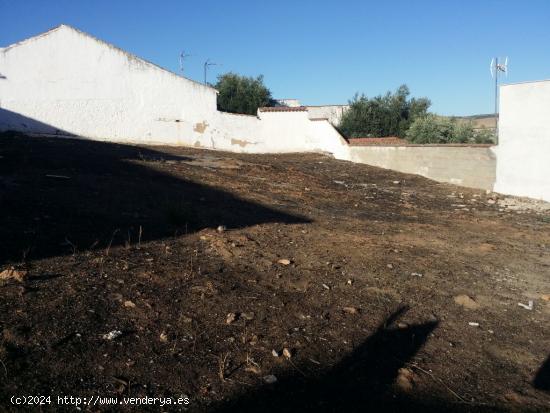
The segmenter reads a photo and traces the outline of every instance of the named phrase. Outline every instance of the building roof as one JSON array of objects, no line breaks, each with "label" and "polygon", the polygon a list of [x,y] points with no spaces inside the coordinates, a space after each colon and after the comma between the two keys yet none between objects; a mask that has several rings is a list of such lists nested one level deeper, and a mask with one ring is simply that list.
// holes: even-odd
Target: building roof
[{"label": "building roof", "polygon": [[0,49],[0,51],[4,53],[10,50],[10,49],[24,45],[29,42],[38,38],[44,37],[61,29],[68,29],[104,45],[142,63],[177,77],[196,84],[206,88],[211,89],[217,93],[219,92],[215,88],[185,77],[178,74],[140,57],[124,50],[112,44],[71,26],[65,24],[61,24],[41,34],[33,36]]},{"label": "building roof", "polygon": [[307,107],[304,106],[292,107],[278,106],[280,107],[260,107],[258,110],[261,112],[296,112],[307,111]]}]

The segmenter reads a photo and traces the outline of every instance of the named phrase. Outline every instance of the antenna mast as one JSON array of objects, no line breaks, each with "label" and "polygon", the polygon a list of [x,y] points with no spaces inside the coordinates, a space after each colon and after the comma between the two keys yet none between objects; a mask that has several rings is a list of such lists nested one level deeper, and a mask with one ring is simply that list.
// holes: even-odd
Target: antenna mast
[{"label": "antenna mast", "polygon": [[213,66],[221,66],[221,64],[210,62],[210,59],[207,59],[204,64],[204,82],[205,86],[207,83],[207,71],[208,67]]},{"label": "antenna mast", "polygon": [[495,78],[495,109],[494,113],[495,117],[495,135],[497,145],[498,143],[498,129],[499,115],[498,111],[499,107],[498,106],[498,84],[499,72],[503,72],[507,77],[508,73],[508,57],[505,58],[504,64],[499,64],[499,59],[500,58],[496,57],[491,60],[490,69],[491,76]]},{"label": "antenna mast", "polygon": [[180,52],[179,60],[180,66],[180,70],[183,76],[184,70],[184,60],[188,57],[193,56],[190,54],[186,54],[184,50],[182,50],[181,54]]}]

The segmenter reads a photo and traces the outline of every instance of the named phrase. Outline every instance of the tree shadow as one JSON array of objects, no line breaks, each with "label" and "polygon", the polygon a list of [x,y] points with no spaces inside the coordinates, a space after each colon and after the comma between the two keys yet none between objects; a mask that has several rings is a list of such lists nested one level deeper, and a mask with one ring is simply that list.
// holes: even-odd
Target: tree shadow
[{"label": "tree shadow", "polygon": [[323,372],[316,378],[307,378],[300,374],[292,373],[280,378],[274,385],[265,385],[218,406],[216,412],[225,412],[235,411],[244,412],[250,411],[273,412],[308,411],[337,412],[394,411],[439,411],[443,410],[462,412],[476,410],[472,406],[439,400],[419,400],[404,392],[397,391],[394,384],[401,368],[405,366],[415,355],[426,341],[438,324],[437,320],[401,328],[397,328],[391,325],[408,309],[403,307],[393,313],[379,326],[375,332],[352,353],[346,356],[335,366]]},{"label": "tree shadow", "polygon": [[550,391],[550,355],[539,369],[533,381],[533,386],[539,390]]},{"label": "tree shadow", "polygon": [[[176,165],[188,158],[168,154],[148,148],[78,139],[31,137],[16,133],[3,133],[0,137],[0,264],[63,255],[85,250],[149,241],[223,225],[232,229],[272,222],[291,223],[307,223],[312,221],[300,216],[289,214],[239,198],[228,192],[186,180],[158,170],[161,163],[170,162]],[[24,119],[19,115],[18,120],[30,125],[34,120]],[[59,135],[64,133],[54,128]]]}]

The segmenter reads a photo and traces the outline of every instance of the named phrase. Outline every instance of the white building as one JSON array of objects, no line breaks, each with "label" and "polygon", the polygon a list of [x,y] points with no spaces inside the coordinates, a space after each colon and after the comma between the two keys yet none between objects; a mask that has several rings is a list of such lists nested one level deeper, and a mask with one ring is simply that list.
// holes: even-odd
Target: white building
[{"label": "white building", "polygon": [[241,152],[279,152],[320,151],[346,155],[347,144],[328,121],[310,121],[304,110],[259,112],[257,116],[236,115],[216,111],[217,91],[210,87],[182,77],[66,25],[62,25],[45,33],[0,49],[0,130],[15,130],[31,133],[73,135],[90,139],[124,142],[181,145]]},{"label": "white building", "polygon": [[500,91],[499,142],[497,149],[497,161],[495,191],[513,195],[524,196],[550,201],[550,80],[502,85]]}]

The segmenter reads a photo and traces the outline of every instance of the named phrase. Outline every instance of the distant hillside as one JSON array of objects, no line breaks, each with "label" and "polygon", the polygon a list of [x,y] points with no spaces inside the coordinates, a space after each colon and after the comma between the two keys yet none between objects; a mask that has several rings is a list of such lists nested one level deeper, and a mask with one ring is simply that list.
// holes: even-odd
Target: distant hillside
[{"label": "distant hillside", "polygon": [[459,121],[469,121],[473,122],[475,128],[482,128],[495,129],[495,114],[480,114],[479,115],[463,116],[454,116],[450,117]]}]

